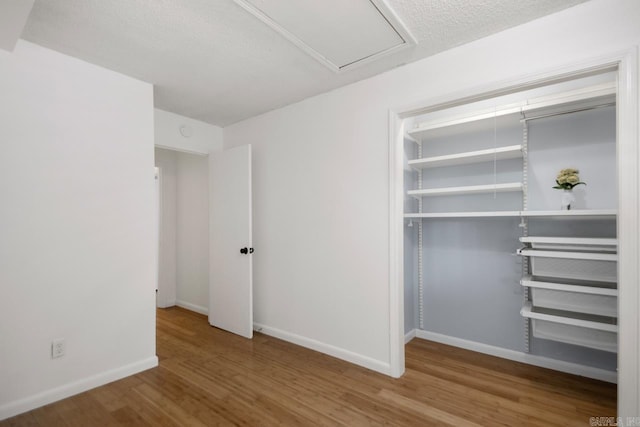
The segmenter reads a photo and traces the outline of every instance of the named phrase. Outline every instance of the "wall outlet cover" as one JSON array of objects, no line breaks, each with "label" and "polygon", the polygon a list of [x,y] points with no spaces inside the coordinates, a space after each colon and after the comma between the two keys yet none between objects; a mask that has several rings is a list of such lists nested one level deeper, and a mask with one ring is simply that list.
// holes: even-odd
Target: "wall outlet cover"
[{"label": "wall outlet cover", "polygon": [[51,351],[51,355],[52,359],[55,358],[59,358],[65,355],[66,345],[64,339],[57,339],[52,341]]}]

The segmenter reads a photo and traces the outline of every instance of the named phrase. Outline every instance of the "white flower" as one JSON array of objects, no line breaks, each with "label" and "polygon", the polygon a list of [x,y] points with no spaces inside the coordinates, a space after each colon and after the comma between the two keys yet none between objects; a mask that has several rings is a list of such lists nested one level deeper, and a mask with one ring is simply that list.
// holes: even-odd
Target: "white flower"
[{"label": "white flower", "polygon": [[556,181],[558,185],[553,188],[560,189],[573,189],[577,185],[582,184],[587,185],[580,181],[579,173],[579,169],[569,168],[565,168],[560,171],[556,177]]}]

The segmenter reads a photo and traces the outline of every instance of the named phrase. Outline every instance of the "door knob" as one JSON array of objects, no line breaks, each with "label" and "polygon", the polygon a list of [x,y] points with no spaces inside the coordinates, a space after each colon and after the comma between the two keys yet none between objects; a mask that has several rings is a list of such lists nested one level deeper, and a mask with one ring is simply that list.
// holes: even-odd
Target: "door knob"
[{"label": "door knob", "polygon": [[246,247],[242,248],[240,250],[241,255],[242,254],[247,254],[248,252],[248,248]]}]

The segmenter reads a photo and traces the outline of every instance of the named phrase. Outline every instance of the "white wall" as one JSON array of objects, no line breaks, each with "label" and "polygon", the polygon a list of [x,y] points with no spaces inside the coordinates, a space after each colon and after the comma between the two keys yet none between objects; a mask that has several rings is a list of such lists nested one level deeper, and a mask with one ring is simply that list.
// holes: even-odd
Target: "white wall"
[{"label": "white wall", "polygon": [[[13,53],[0,51],[0,196],[2,200],[0,217],[0,419],[156,365],[155,346],[155,259],[153,129],[153,93],[150,85],[20,40]],[[58,338],[66,339],[66,356],[55,360],[50,359],[51,341]]]},{"label": "white wall", "polygon": [[[223,135],[222,128],[180,115],[158,109],[155,109],[155,145],[158,147],[199,154],[206,154],[221,150],[223,145],[222,139]],[[185,127],[183,130],[188,136],[183,135],[180,130]]]},{"label": "white wall", "polygon": [[208,157],[183,153],[177,153],[177,237],[176,241],[177,271],[177,305],[204,314],[208,314],[209,264],[209,232]]},{"label": "white wall", "polygon": [[0,48],[9,51],[13,51],[17,42],[21,35],[35,0],[4,0],[0,5]]},{"label": "white wall", "polygon": [[159,269],[157,301],[157,306],[162,308],[176,305],[177,281],[177,240],[176,236],[177,232],[177,152],[155,147],[155,165],[160,168],[160,212],[159,261]]},{"label": "white wall", "polygon": [[640,2],[632,0],[594,0],[569,9],[363,81],[242,122],[224,129],[225,148],[252,143],[254,156],[254,246],[261,249],[254,257],[254,319],[272,333],[388,373],[390,357],[389,332],[389,266],[388,109],[463,94],[470,90],[507,79],[517,79],[632,47],[640,42]]}]

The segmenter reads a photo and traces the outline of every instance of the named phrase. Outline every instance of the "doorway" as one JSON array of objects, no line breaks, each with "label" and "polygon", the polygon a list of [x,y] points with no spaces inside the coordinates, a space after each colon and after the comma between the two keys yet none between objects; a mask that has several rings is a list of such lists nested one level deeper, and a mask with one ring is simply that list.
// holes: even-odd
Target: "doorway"
[{"label": "doorway", "polygon": [[159,249],[157,307],[164,308],[176,305],[203,314],[208,314],[209,277],[209,193],[208,180],[209,168],[207,155],[199,155],[160,148],[155,148],[156,167],[160,169],[159,192]]}]

